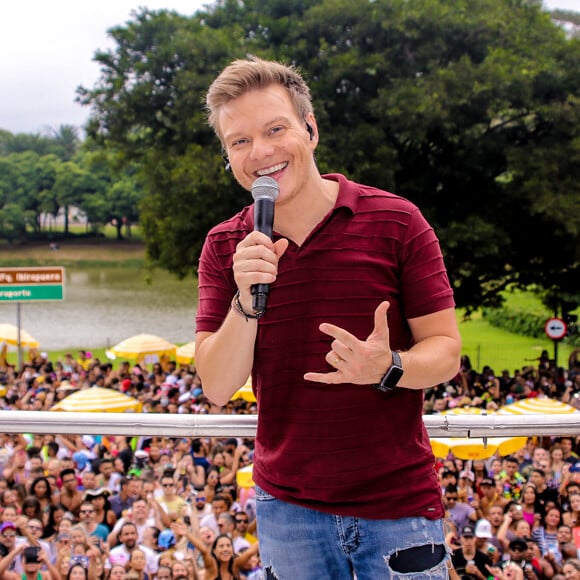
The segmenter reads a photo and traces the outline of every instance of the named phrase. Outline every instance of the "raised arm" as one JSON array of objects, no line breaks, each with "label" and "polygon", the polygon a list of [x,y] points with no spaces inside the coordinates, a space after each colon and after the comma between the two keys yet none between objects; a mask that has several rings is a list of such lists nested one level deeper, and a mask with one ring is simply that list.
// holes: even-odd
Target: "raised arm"
[{"label": "raised arm", "polygon": [[[251,285],[260,283],[271,284],[276,280],[278,261],[288,247],[288,240],[282,239],[274,243],[265,235],[259,232],[252,232],[238,244],[233,259],[233,273],[239,293],[236,300],[233,295],[231,307],[217,332],[197,332],[196,337],[196,368],[202,382],[204,392],[215,404],[225,405],[236,391],[244,384],[252,369],[255,342],[257,333],[258,321],[253,315]],[[199,292],[204,292],[201,284]]]}]

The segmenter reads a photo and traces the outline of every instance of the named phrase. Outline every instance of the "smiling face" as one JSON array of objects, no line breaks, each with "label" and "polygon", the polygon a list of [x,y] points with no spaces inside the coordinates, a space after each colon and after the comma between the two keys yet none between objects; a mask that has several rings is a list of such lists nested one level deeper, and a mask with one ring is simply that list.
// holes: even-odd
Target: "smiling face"
[{"label": "smiling face", "polygon": [[222,562],[228,562],[233,555],[233,548],[232,543],[229,537],[225,536],[220,536],[216,541],[213,549],[213,553],[218,560]]},{"label": "smiling face", "polygon": [[[317,132],[315,118],[310,112],[305,120],[299,117],[287,90],[280,85],[273,84],[265,88],[247,92],[223,106],[218,117],[223,140],[235,178],[245,190],[250,190],[253,183],[258,177],[267,175],[277,180],[280,186],[280,192],[277,205],[283,205],[308,190],[308,180],[318,176],[313,157],[317,142]],[[306,123],[312,127],[313,137],[310,138]]]}]

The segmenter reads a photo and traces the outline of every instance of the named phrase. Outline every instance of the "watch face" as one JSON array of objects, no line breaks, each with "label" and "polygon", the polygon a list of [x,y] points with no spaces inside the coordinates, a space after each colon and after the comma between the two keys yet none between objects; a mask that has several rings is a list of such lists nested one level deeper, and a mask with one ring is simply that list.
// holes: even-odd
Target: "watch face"
[{"label": "watch face", "polygon": [[387,392],[394,389],[403,375],[403,368],[395,366],[391,366],[381,382],[377,387],[381,391]]}]

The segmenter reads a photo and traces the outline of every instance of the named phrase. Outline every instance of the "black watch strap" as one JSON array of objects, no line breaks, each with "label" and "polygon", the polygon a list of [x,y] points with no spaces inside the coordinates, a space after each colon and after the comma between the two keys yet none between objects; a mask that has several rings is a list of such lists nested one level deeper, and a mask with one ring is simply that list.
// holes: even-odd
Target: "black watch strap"
[{"label": "black watch strap", "polygon": [[397,385],[404,373],[401,358],[398,352],[392,350],[392,364],[379,383],[372,386],[381,392],[388,392],[395,389]]}]

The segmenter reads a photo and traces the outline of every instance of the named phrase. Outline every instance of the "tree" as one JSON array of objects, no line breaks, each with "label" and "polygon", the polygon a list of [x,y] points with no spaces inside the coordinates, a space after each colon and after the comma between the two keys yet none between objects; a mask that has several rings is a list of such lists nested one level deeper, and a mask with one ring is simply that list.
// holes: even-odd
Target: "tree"
[{"label": "tree", "polygon": [[131,232],[130,223],[139,221],[139,209],[142,193],[136,174],[136,167],[130,166],[123,170],[116,171],[112,169],[114,164],[111,159],[99,151],[86,151],[83,157],[83,164],[92,175],[97,185],[93,191],[84,195],[81,206],[89,221],[95,227],[112,222],[116,228],[118,241],[123,239],[123,226],[127,234],[130,238]]},{"label": "tree", "polygon": [[71,125],[62,125],[57,129],[51,129],[50,133],[55,149],[55,153],[64,161],[68,161],[72,159],[78,151],[81,143],[80,141],[78,128]]},{"label": "tree", "polygon": [[53,188],[53,192],[56,200],[60,208],[64,209],[64,232],[65,236],[69,234],[69,208],[72,206],[81,207],[86,196],[99,190],[99,184],[98,180],[92,173],[76,163],[72,161],[62,163],[58,166],[56,178]]},{"label": "tree", "polygon": [[117,48],[95,55],[103,74],[93,89],[80,89],[79,99],[96,110],[88,127],[92,140],[123,158],[140,162],[144,191],[143,216],[148,252],[153,261],[182,276],[194,271],[203,239],[210,226],[231,214],[248,200],[223,172],[218,143],[205,126],[202,105],[204,93],[219,70],[232,59],[251,53],[298,64],[311,85],[321,136],[318,158],[322,170],[344,172],[351,178],[395,191],[417,203],[440,234],[458,305],[470,308],[498,302],[499,292],[510,284],[553,284],[577,298],[579,207],[580,167],[578,163],[580,79],[576,73],[580,44],[563,33],[538,6],[524,0],[375,0],[305,0],[239,3],[225,0],[189,18],[165,12],[139,11],[128,25],[111,30]]},{"label": "tree", "polygon": [[9,212],[13,220],[17,214],[23,218],[18,231],[24,234],[28,225],[36,232],[40,230],[40,214],[46,210],[46,201],[47,192],[51,190],[55,182],[57,168],[59,161],[55,155],[45,155],[41,156],[31,151],[22,153],[13,153],[4,157],[0,158],[0,208],[8,206],[20,207],[22,212],[18,214],[13,209]]}]

